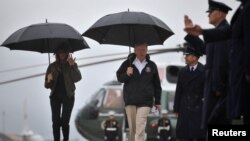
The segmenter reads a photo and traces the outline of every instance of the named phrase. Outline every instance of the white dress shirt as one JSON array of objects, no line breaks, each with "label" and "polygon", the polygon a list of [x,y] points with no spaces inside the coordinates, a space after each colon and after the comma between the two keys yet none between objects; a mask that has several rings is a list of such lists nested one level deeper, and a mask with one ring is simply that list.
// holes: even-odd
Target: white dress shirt
[{"label": "white dress shirt", "polygon": [[133,62],[134,66],[135,65],[141,75],[142,70],[145,68],[145,67],[148,62],[147,62],[145,58],[142,62],[137,58],[135,58],[135,60]]}]

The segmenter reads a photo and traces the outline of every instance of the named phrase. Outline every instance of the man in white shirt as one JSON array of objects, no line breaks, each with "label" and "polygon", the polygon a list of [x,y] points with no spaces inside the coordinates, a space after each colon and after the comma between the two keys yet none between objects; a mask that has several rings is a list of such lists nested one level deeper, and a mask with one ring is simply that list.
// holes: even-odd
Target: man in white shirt
[{"label": "man in white shirt", "polygon": [[149,113],[152,106],[154,106],[158,111],[160,108],[161,90],[161,86],[157,67],[154,62],[150,60],[149,55],[147,55],[147,51],[148,51],[146,43],[143,43],[135,45],[134,50],[135,53],[130,54],[127,60],[124,61],[120,67],[117,72],[117,77],[118,81],[124,83],[123,94],[129,127],[130,133],[130,141],[145,141],[145,131],[147,120],[147,116]]}]

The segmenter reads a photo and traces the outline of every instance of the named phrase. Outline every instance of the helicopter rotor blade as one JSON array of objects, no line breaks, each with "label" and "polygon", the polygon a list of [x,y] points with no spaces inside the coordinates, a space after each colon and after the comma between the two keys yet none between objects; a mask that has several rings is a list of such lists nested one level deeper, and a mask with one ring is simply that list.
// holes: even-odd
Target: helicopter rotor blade
[{"label": "helicopter rotor blade", "polygon": [[[93,62],[80,65],[79,66],[78,64],[79,68],[86,67],[94,65],[96,65],[104,63],[112,62],[120,60],[125,59],[128,57],[126,56],[122,57],[118,57],[110,59],[109,59],[98,61]],[[158,49],[149,51],[148,54],[153,55],[165,53],[170,52],[177,52],[184,51],[184,48],[170,48],[166,49]],[[36,74],[27,76],[14,79],[0,82],[0,85],[8,84],[11,83],[24,80],[33,78],[38,77],[45,75],[45,73],[38,73],[40,74]],[[100,55],[103,57],[108,56],[106,55]],[[118,55],[119,55],[124,53],[118,53]],[[91,58],[93,58],[92,56]]]},{"label": "helicopter rotor blade", "polygon": [[[47,64],[49,63],[45,63],[43,64],[32,65],[21,67],[8,69],[0,70],[0,73],[6,73],[14,71],[18,71],[27,69],[40,67],[45,66],[49,65]],[[103,55],[99,55],[95,56],[85,57],[77,58],[77,60],[81,60],[92,59],[101,58],[110,56],[114,56],[128,54],[125,52],[123,53],[112,53]]]}]

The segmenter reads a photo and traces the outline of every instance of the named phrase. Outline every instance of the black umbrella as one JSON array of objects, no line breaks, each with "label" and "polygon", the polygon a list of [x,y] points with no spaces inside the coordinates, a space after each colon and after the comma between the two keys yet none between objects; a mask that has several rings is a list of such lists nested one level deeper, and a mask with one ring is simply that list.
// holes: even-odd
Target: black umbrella
[{"label": "black umbrella", "polygon": [[20,50],[33,51],[43,53],[53,53],[55,50],[60,44],[64,43],[68,44],[70,52],[72,52],[83,49],[88,48],[89,48],[88,44],[86,42],[82,37],[78,31],[77,31],[72,27],[66,24],[58,23],[42,23],[40,24],[34,24],[20,29],[15,32],[6,39],[1,46],[4,46],[12,50]]},{"label": "black umbrella", "polygon": [[132,46],[132,48],[135,44],[142,43],[146,43],[149,45],[154,45],[163,44],[164,41],[169,37],[174,34],[171,30],[164,22],[157,18],[151,15],[141,12],[131,12],[127,11],[129,12],[123,12],[107,15],[103,17],[100,19],[84,33],[82,35],[93,39],[97,41],[101,44],[110,44],[119,45]]}]

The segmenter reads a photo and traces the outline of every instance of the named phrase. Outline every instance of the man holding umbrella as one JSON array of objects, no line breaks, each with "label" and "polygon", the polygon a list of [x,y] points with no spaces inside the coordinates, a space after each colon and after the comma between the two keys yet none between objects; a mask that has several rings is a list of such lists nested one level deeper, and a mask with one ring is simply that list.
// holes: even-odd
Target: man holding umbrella
[{"label": "man holding umbrella", "polygon": [[53,131],[54,141],[60,141],[60,128],[62,127],[63,138],[64,137],[63,141],[68,141],[69,139],[69,128],[70,130],[69,123],[71,114],[74,104],[74,100],[75,83],[81,80],[81,74],[76,63],[75,64],[75,59],[73,59],[71,54],[69,54],[69,50],[67,44],[64,43],[64,44],[59,45],[55,52],[56,60],[56,61],[49,65],[45,77],[45,87],[51,89],[50,100],[51,107],[52,113]]},{"label": "man holding umbrella", "polygon": [[147,51],[148,51],[147,47],[151,45],[162,45],[165,40],[174,34],[170,28],[162,21],[156,17],[146,13],[142,12],[135,12],[127,11],[107,15],[101,18],[86,31],[82,35],[98,41],[101,44],[109,44],[118,45],[129,46],[129,54],[130,52],[130,47],[134,47],[135,53],[129,55],[127,60],[123,62],[123,63],[117,72],[117,77],[120,82],[124,83],[124,88],[123,90],[124,98],[130,131],[131,141],[144,141],[146,123],[146,119],[151,107],[155,105],[158,110],[160,107],[160,103],[161,87],[157,67],[155,63],[148,58]]},{"label": "man holding umbrella", "polygon": [[147,116],[150,111],[151,107],[154,105],[157,110],[160,110],[161,87],[158,71],[156,64],[152,61],[150,59],[149,55],[147,55],[147,51],[148,51],[146,43],[135,44],[134,49],[135,53],[130,54],[127,60],[123,62],[117,72],[117,79],[124,84],[123,92],[124,96],[125,108],[127,115],[129,125],[130,135],[130,141],[145,141],[145,129],[147,121]]}]

